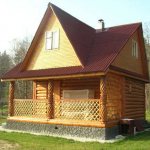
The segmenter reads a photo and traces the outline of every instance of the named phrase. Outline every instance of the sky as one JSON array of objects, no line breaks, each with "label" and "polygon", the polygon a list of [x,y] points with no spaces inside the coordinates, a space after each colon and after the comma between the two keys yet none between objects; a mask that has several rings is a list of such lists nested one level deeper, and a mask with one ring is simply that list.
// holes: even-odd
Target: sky
[{"label": "sky", "polygon": [[145,24],[150,24],[150,0],[0,0],[0,52],[6,51],[9,52],[12,45],[12,39],[22,39],[25,37],[33,37],[38,27],[46,9],[49,1],[72,15],[81,20],[92,27],[97,28],[99,19],[103,19],[105,22],[105,26],[107,27],[138,22],[142,22],[144,27]]}]

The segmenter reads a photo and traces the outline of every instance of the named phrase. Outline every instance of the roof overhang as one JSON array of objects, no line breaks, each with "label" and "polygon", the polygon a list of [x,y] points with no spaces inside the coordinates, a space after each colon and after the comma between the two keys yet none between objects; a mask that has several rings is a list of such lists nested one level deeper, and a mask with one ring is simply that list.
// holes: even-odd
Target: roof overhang
[{"label": "roof overhang", "polygon": [[105,73],[103,72],[96,72],[94,73],[89,73],[75,74],[69,75],[55,76],[50,76],[36,77],[27,77],[17,78],[5,79],[1,79],[2,82],[6,81],[10,81],[23,80],[47,80],[51,79],[55,80],[62,79],[77,78],[92,77],[99,77],[105,75],[106,75],[106,71]]},{"label": "roof overhang", "polygon": [[149,83],[150,82],[149,79],[148,79],[142,75],[131,72],[117,67],[113,66],[111,66],[109,72],[115,73],[123,76],[129,77],[135,79],[140,80],[144,82]]}]

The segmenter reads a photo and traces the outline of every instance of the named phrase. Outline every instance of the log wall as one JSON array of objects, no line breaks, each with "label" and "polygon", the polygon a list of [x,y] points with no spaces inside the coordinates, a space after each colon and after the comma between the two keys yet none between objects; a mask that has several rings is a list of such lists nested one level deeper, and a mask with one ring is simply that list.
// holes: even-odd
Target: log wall
[{"label": "log wall", "polygon": [[35,81],[37,82],[33,84],[35,84],[34,87],[35,87],[34,92],[35,99],[47,99],[47,92],[48,82],[46,81]]},{"label": "log wall", "polygon": [[122,111],[122,107],[123,93],[122,95],[123,91],[123,77],[115,74],[109,73],[107,76],[106,80],[106,84],[107,98],[106,106],[107,114],[107,119],[108,123],[110,121],[119,121],[120,117],[121,119]]},{"label": "log wall", "polygon": [[127,118],[140,119],[144,119],[145,117],[145,86],[144,82],[136,80],[130,78],[126,78],[125,81],[124,99],[124,117]]},{"label": "log wall", "polygon": [[60,91],[60,97],[63,98],[63,90],[78,90],[89,89],[94,91],[95,93],[94,92],[94,97],[95,99],[99,99],[100,97],[100,88],[99,84],[100,82],[100,78],[87,78],[85,79],[72,79],[62,80],[61,83],[60,88],[61,86]]}]

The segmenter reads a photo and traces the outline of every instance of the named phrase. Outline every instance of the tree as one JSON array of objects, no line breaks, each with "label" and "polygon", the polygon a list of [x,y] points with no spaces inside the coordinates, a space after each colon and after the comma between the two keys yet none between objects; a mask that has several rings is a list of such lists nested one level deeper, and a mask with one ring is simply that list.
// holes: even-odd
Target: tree
[{"label": "tree", "polygon": [[28,38],[26,37],[22,40],[14,39],[12,42],[12,48],[11,49],[13,60],[14,65],[20,64],[19,63],[23,60],[30,45],[30,42]]},{"label": "tree", "polygon": [[[30,44],[30,42],[29,38],[25,37],[27,38],[22,39],[24,40],[19,40],[15,39],[12,41],[12,45],[13,45],[11,50],[12,52],[12,56],[13,64],[16,65],[22,62],[25,56]],[[15,89],[16,93],[15,91],[15,97],[20,98],[31,98],[32,92],[31,93],[32,89],[32,85],[31,85],[32,83],[28,81],[16,81],[15,87],[16,91]]]},{"label": "tree", "polygon": [[[144,35],[145,41],[144,39],[145,43],[146,52],[147,58],[148,67],[149,75],[150,78],[150,23],[146,23],[144,26]],[[146,108],[147,110],[150,109],[150,84],[146,84],[145,92],[146,94]]]},{"label": "tree", "polygon": [[144,26],[144,33],[145,43],[146,45],[150,45],[150,23],[145,23]]},{"label": "tree", "polygon": [[[0,53],[0,77],[9,70],[12,66],[12,62],[10,57],[6,52],[5,50],[3,53]],[[6,101],[8,97],[8,83],[4,82],[0,82],[0,93],[1,91],[0,98],[0,104],[5,103],[6,103]]]}]

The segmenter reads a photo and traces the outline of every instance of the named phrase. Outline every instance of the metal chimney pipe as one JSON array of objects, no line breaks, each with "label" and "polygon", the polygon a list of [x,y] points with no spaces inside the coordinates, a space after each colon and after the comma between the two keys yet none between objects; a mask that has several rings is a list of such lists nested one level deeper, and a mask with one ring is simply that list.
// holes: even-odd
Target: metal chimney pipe
[{"label": "metal chimney pipe", "polygon": [[99,30],[100,28],[103,32],[105,28],[105,24],[103,19],[99,19],[98,21],[100,25],[100,26]]}]

